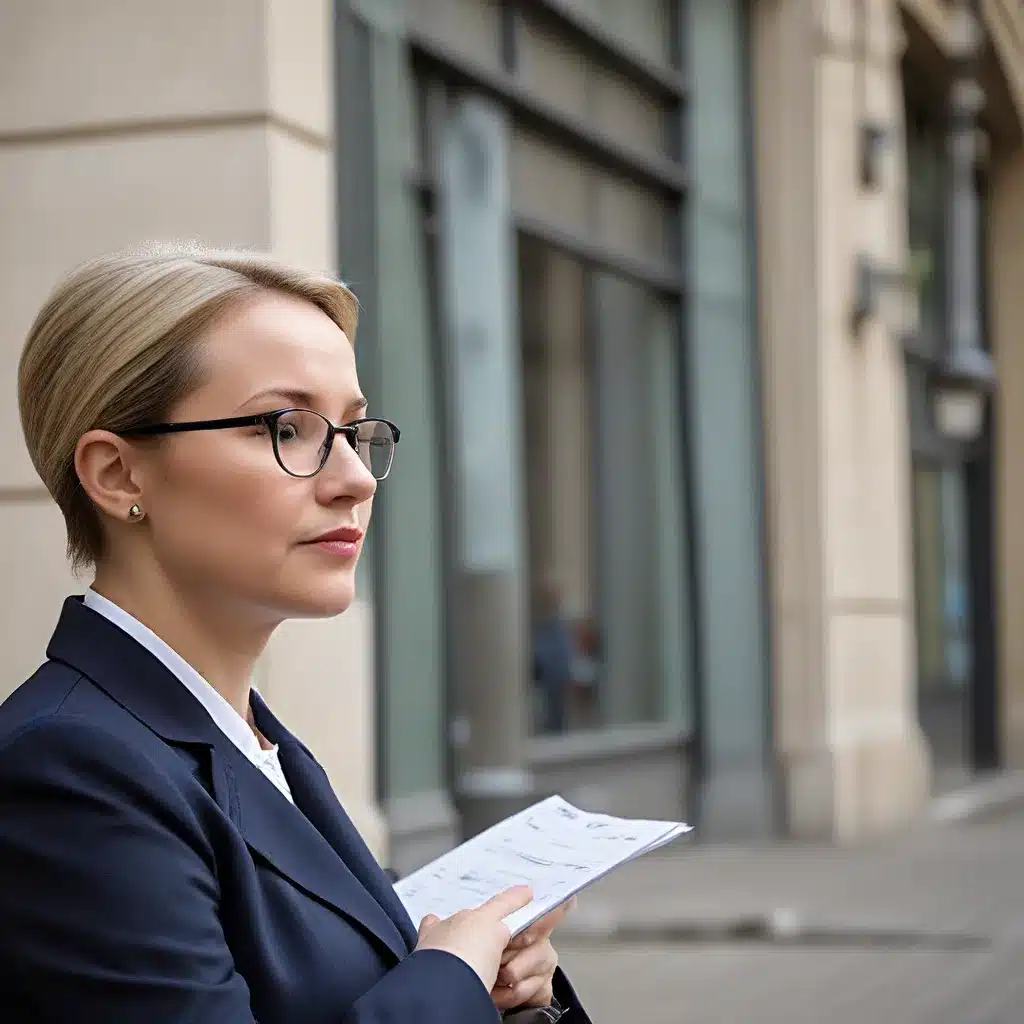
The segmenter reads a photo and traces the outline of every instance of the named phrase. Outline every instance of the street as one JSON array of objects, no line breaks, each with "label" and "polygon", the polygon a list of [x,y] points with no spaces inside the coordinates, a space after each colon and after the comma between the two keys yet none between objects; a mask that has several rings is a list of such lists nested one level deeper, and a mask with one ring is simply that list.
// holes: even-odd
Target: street
[{"label": "street", "polygon": [[835,848],[790,844],[743,847],[679,846],[673,853],[649,857],[620,871],[584,895],[573,928],[559,943],[561,958],[596,1023],[605,1022],[763,1024],[848,1024],[869,1020],[883,1024],[1019,1024],[1024,1018],[1024,813],[1019,810],[987,823],[923,826],[907,834],[868,845]]}]

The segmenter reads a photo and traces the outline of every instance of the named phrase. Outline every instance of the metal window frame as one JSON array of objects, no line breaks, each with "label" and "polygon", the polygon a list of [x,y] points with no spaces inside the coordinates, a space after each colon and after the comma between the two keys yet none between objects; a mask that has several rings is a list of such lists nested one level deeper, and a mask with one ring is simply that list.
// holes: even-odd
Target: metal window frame
[{"label": "metal window frame", "polygon": [[[525,88],[514,71],[494,69],[460,52],[449,44],[417,30],[410,30],[408,40],[414,67],[422,68],[454,87],[470,88],[503,102],[518,124],[532,129],[601,167],[671,199],[680,199],[689,188],[688,177],[680,161],[651,156],[623,144],[607,133],[579,123],[570,116]],[[510,16],[503,21],[515,25]]]},{"label": "metal window frame", "polygon": [[[679,102],[687,98],[689,87],[674,45],[672,51],[675,67],[666,67],[634,51],[605,29],[593,18],[582,13],[565,0],[508,0],[506,5],[527,13],[537,21],[551,26],[586,55],[595,59],[662,101]],[[670,32],[675,35],[677,12],[670,6]]]},{"label": "metal window frame", "polygon": [[[593,19],[574,10],[565,0],[501,0],[499,48],[502,66],[499,71],[469,57],[443,41],[411,27],[407,36],[414,72],[450,92],[471,88],[504,103],[515,123],[530,128],[586,160],[676,204],[668,230],[665,259],[653,260],[628,256],[603,243],[538,218],[514,215],[515,231],[546,244],[581,261],[585,267],[607,270],[664,296],[683,301],[686,291],[685,205],[689,187],[685,123],[689,90],[684,77],[689,0],[667,0],[671,26],[673,69],[662,68],[620,42]],[[658,159],[623,145],[608,134],[580,123],[525,88],[518,77],[518,35],[524,14],[554,26],[585,54],[607,65],[674,108],[665,121],[669,155]],[[421,193],[421,202],[431,205],[437,191],[436,167],[430,166],[408,176],[408,185]]]},{"label": "metal window frame", "polygon": [[[689,0],[667,0],[671,20],[673,69],[662,69],[631,51],[590,19],[572,10],[564,0],[500,0],[499,70],[463,54],[447,43],[410,27],[407,33],[410,61],[420,88],[429,91],[425,158],[420,169],[407,174],[407,186],[417,194],[428,247],[436,245],[437,224],[434,216],[438,190],[435,135],[439,113],[451,96],[468,89],[491,97],[505,106],[513,121],[596,166],[619,175],[673,204],[663,260],[633,258],[606,244],[538,218],[514,214],[512,226],[516,238],[536,240],[579,261],[584,268],[585,316],[592,316],[592,281],[594,272],[608,272],[642,286],[677,305],[680,382],[685,394],[688,335],[685,316],[687,297],[686,246],[686,210],[689,191],[687,121],[689,90],[683,70],[687,59]],[[652,95],[666,106],[666,156],[660,160],[620,144],[613,136],[580,123],[526,89],[518,77],[519,32],[523,14],[556,27],[568,41]],[[699,539],[693,508],[692,486],[694,453],[686,415],[680,419],[683,499],[688,524],[689,568],[685,582],[693,636],[689,666],[693,691],[693,720],[688,727],[684,745],[691,761],[699,732],[700,659],[699,652],[701,614],[693,550]],[[445,659],[451,659],[454,618],[446,611]],[[453,709],[450,688],[445,695],[449,720]],[[446,743],[450,784],[453,751]],[[610,726],[601,729],[602,736],[616,733],[620,727]],[[434,344],[444,325],[433,323]],[[448,534],[442,542],[450,554],[453,538]],[[443,559],[445,577],[452,569],[447,554]]]}]

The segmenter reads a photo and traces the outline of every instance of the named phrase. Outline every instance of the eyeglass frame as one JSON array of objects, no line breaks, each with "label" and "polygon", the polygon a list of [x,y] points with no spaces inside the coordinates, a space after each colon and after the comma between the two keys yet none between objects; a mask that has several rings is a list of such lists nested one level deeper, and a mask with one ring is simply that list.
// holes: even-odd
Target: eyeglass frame
[{"label": "eyeglass frame", "polygon": [[[392,421],[378,417],[364,417],[339,426],[335,425],[326,417],[314,410],[295,407],[276,410],[255,415],[204,420],[152,424],[114,432],[119,436],[125,437],[142,436],[160,436],[188,432],[236,428],[250,426],[265,426],[270,434],[275,459],[282,470],[288,475],[298,479],[309,479],[319,474],[326,465],[334,446],[334,440],[338,434],[343,434],[347,439],[352,450],[358,453],[358,428],[365,423],[382,423],[392,431],[392,456],[385,474],[381,478],[373,477],[379,482],[385,480],[390,473],[393,462],[394,448],[399,442],[401,431]],[[329,431],[320,464],[314,471],[308,474],[294,473],[286,467],[279,451],[279,432],[278,424],[281,418],[290,413],[309,413],[316,416],[325,423]]]}]

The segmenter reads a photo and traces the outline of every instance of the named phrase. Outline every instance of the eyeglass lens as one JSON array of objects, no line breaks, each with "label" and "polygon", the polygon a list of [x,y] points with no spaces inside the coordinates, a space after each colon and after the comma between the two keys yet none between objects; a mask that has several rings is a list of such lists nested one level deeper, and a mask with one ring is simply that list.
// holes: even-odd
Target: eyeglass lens
[{"label": "eyeglass lens", "polygon": [[[333,427],[325,418],[314,412],[306,410],[292,410],[282,415],[276,422],[276,444],[278,456],[286,471],[296,476],[311,476],[322,468],[332,439]],[[335,443],[348,443],[354,448],[360,459],[376,479],[381,480],[388,476],[394,449],[394,437],[388,424],[381,421],[369,420],[357,425],[354,444],[352,432],[345,432]]]}]

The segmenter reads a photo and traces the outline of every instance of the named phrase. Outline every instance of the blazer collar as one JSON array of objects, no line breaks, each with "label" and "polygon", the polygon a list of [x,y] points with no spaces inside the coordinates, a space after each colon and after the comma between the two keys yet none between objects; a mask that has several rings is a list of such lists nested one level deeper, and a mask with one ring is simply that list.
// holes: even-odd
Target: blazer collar
[{"label": "blazer collar", "polygon": [[292,805],[217,726],[203,706],[161,661],[107,619],[83,605],[80,597],[67,598],[46,654],[51,660],[64,662],[90,679],[120,705],[164,740],[177,744],[198,744],[211,748],[214,799],[239,830],[251,850],[300,889],[354,921],[374,938],[388,959],[401,960],[415,946],[416,932],[389,882],[335,796],[325,773],[306,748],[274,717],[258,694],[251,694],[253,716],[260,731],[280,748],[278,753],[296,803]]},{"label": "blazer collar", "polygon": [[65,663],[89,678],[125,709],[164,739],[174,742],[213,745],[230,742],[200,703],[172,672],[153,654],[108,619],[84,605],[82,597],[74,596],[65,600],[59,620],[46,652],[49,659]]}]

